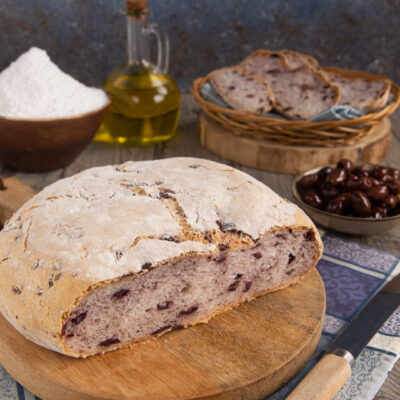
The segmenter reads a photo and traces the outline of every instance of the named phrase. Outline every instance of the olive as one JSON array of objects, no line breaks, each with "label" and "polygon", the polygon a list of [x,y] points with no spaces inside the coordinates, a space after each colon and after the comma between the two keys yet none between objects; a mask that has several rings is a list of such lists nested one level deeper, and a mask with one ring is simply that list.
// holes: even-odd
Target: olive
[{"label": "olive", "polygon": [[305,193],[303,200],[306,203],[311,206],[317,208],[321,208],[323,207],[323,203],[320,197],[314,190],[310,189]]},{"label": "olive", "polygon": [[351,190],[349,191],[360,190],[364,190],[364,191],[372,187],[372,182],[371,178],[367,177],[361,177],[351,174],[346,183],[346,189]]},{"label": "olive", "polygon": [[378,179],[380,179],[384,176],[389,174],[389,169],[386,167],[381,166],[377,166],[373,169],[372,174],[372,176]]},{"label": "olive", "polygon": [[316,174],[309,174],[302,177],[299,182],[299,185],[304,188],[308,188],[314,185],[318,180],[318,175]]},{"label": "olive", "polygon": [[337,166],[339,168],[343,168],[348,171],[349,171],[353,168],[353,164],[351,160],[347,159],[342,159],[338,161]]},{"label": "olive", "polygon": [[379,186],[375,186],[369,189],[366,193],[370,199],[371,198],[373,200],[382,200],[386,198],[389,194],[389,191],[387,186],[385,185],[377,185]]},{"label": "olive", "polygon": [[352,171],[352,173],[358,176],[363,177],[361,176],[367,177],[369,176],[369,172],[367,170],[364,166],[356,166]]},{"label": "olive", "polygon": [[365,191],[366,190],[370,189],[373,185],[373,183],[372,178],[368,177],[361,177],[360,180],[360,189]]},{"label": "olive", "polygon": [[337,214],[342,214],[343,212],[343,202],[341,199],[337,198],[332,200],[331,200],[328,204],[325,210],[328,212],[334,213]]},{"label": "olive", "polygon": [[387,215],[387,209],[383,207],[374,207],[371,212],[371,216],[374,218],[378,219],[385,218]]},{"label": "olive", "polygon": [[342,202],[343,206],[343,210],[344,212],[348,212],[351,211],[352,207],[352,195],[350,192],[346,192],[341,194],[340,194],[337,199],[340,199]]},{"label": "olive", "polygon": [[400,179],[400,170],[398,169],[393,169],[390,171],[392,176],[394,177],[392,178],[399,179]]},{"label": "olive", "polygon": [[382,184],[382,182],[375,178],[371,177],[369,179],[371,180],[372,184],[372,186],[377,186]]},{"label": "olive", "polygon": [[324,180],[325,180],[326,176],[332,171],[332,168],[330,167],[325,167],[321,169],[317,172],[319,179]]},{"label": "olive", "polygon": [[370,214],[371,210],[371,203],[369,199],[366,194],[360,191],[356,191],[352,193],[352,205],[353,209],[357,215],[361,216],[367,216]]},{"label": "olive", "polygon": [[[350,190],[351,191],[358,190],[360,189],[361,179],[359,176],[352,174],[348,177],[348,178],[345,185],[346,189]],[[371,184],[372,186],[372,183]]]},{"label": "olive", "polygon": [[390,195],[384,199],[382,203],[382,207],[383,206],[389,210],[391,210],[395,209],[398,203],[398,198],[394,195]]},{"label": "olive", "polygon": [[381,178],[381,182],[385,183],[393,179],[393,177],[391,175],[387,174],[388,175],[385,175]]},{"label": "olive", "polygon": [[400,180],[398,179],[393,179],[387,182],[386,183],[386,184],[388,188],[390,193],[392,194],[396,194],[400,193]]},{"label": "olive", "polygon": [[329,185],[336,186],[345,183],[347,176],[346,170],[341,168],[335,168],[329,173],[325,179],[325,183]]},{"label": "olive", "polygon": [[384,218],[389,215],[400,214],[400,169],[391,168],[377,165],[370,169],[364,165],[354,166],[351,160],[344,158],[338,161],[335,168],[328,167],[322,167],[318,172],[303,176],[299,182],[299,188],[303,188],[302,195],[304,202],[311,206],[334,214],[353,215],[364,217],[374,216],[376,218]]},{"label": "olive", "polygon": [[320,189],[319,193],[324,203],[328,203],[331,200],[338,196],[340,193],[338,189],[334,187],[329,187],[325,186]]},{"label": "olive", "polygon": [[318,192],[327,187],[323,181],[319,180],[318,181],[313,187],[313,189],[314,189]]}]

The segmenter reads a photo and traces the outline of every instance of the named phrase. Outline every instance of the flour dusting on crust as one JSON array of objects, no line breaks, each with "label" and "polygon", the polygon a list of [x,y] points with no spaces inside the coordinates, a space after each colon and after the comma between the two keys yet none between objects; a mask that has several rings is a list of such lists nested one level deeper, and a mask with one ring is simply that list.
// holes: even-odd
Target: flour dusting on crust
[{"label": "flour dusting on crust", "polygon": [[[142,264],[163,261],[160,254],[166,259],[193,251],[212,251],[216,246],[193,241],[178,243],[168,239],[178,235],[184,230],[192,230],[194,234],[221,229],[221,225],[249,235],[254,238],[275,226],[292,224],[297,210],[295,206],[285,201],[260,182],[237,170],[211,161],[187,158],[173,158],[159,161],[128,162],[115,167],[110,166],[93,168],[50,185],[22,207],[5,226],[6,235],[12,236],[19,245],[22,257],[33,249],[39,259],[50,257],[61,265],[64,271],[101,280],[109,279],[141,270]],[[142,239],[148,239],[145,245],[141,244]]]}]

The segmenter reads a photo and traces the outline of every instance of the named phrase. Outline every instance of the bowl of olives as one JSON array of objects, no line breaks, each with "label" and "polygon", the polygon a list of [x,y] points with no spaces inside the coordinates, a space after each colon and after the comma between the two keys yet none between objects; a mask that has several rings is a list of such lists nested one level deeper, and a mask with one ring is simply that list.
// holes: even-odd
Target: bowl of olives
[{"label": "bowl of olives", "polygon": [[400,223],[400,169],[392,168],[386,166],[369,164],[355,165],[349,159],[342,159],[336,164],[312,169],[298,176],[293,182],[292,189],[296,201],[305,212],[316,222],[325,227],[341,232],[360,235],[372,235],[392,228]]}]

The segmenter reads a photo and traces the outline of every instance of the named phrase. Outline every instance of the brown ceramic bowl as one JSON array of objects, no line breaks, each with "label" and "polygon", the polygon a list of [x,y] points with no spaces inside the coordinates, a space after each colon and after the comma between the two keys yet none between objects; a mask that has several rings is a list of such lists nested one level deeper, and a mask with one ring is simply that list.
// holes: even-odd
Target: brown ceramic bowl
[{"label": "brown ceramic bowl", "polygon": [[111,101],[108,101],[103,107],[80,115],[47,119],[31,119],[0,117],[0,163],[12,170],[28,172],[41,172],[53,170],[67,166],[78,156],[92,139],[100,124],[103,116]]},{"label": "brown ceramic bowl", "polygon": [[[340,232],[356,235],[360,235],[364,236],[377,234],[390,229],[400,224],[400,214],[382,219],[367,218],[344,216],[331,213],[312,207],[303,201],[298,190],[298,183],[303,176],[319,171],[323,167],[319,167],[308,171],[296,177],[292,184],[292,192],[296,202],[308,215],[314,221],[324,227]],[[367,169],[371,169],[375,166],[368,164],[363,164]],[[334,167],[336,165],[329,165],[330,167]]]}]

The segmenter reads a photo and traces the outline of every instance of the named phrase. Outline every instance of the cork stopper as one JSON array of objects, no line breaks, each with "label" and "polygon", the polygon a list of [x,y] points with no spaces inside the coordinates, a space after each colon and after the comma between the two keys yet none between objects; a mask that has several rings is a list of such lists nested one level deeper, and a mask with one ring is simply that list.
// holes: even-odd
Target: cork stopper
[{"label": "cork stopper", "polygon": [[147,7],[147,0],[126,0],[126,6],[127,14],[132,18],[136,20],[144,20],[148,12]]}]

